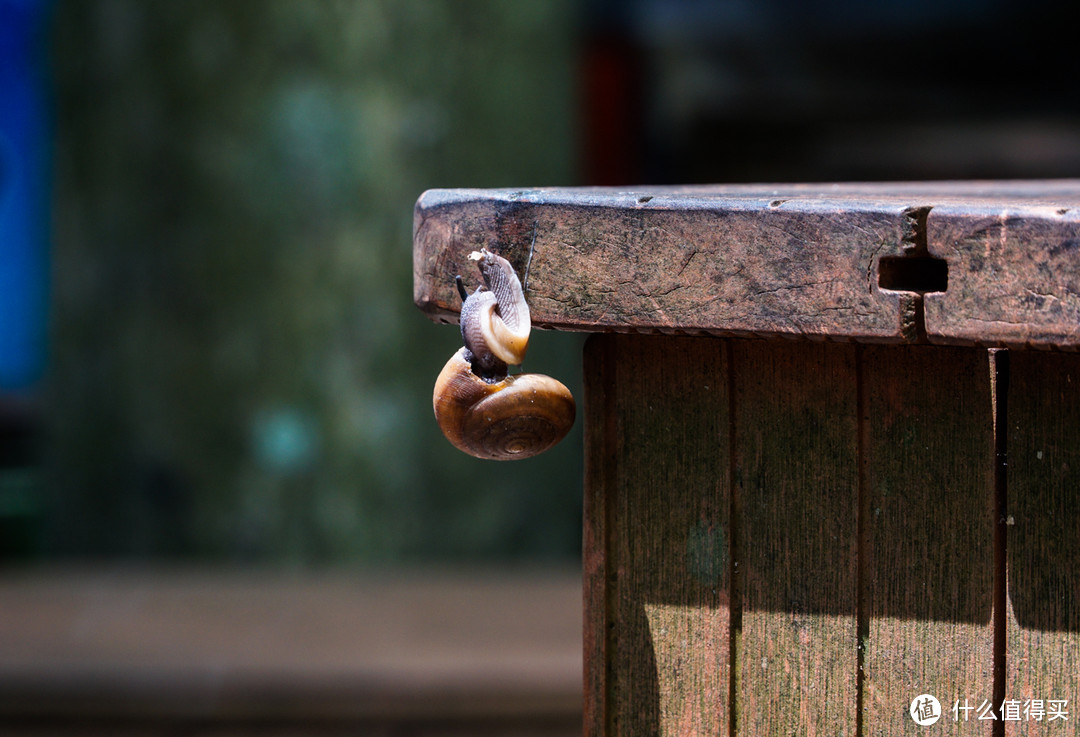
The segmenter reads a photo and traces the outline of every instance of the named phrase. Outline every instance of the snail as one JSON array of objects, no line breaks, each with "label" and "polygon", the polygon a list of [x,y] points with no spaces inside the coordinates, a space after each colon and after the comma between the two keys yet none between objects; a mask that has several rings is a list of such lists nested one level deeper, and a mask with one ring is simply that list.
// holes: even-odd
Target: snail
[{"label": "snail", "polygon": [[575,403],[570,391],[560,382],[546,375],[530,373],[511,375],[508,367],[521,365],[527,350],[531,324],[529,308],[520,282],[511,264],[503,257],[483,249],[470,254],[469,259],[476,261],[484,283],[469,295],[459,275],[455,280],[462,300],[460,323],[464,347],[455,352],[439,374],[434,387],[433,406],[437,422],[447,439],[457,448],[477,458],[499,460],[528,458],[549,449],[565,436],[575,420]]}]

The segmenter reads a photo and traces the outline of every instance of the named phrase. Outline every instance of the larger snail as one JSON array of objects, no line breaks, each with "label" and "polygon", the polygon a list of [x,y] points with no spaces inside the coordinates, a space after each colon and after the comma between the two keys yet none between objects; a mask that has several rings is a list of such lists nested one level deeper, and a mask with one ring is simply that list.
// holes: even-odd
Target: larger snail
[{"label": "larger snail", "polygon": [[463,301],[460,318],[461,333],[465,345],[452,356],[437,378],[434,390],[433,405],[437,422],[447,439],[457,448],[478,458],[496,460],[524,459],[545,451],[561,440],[574,423],[575,403],[570,391],[560,382],[548,376],[529,373],[511,375],[508,367],[520,365],[526,353],[531,327],[530,311],[520,282],[513,268],[506,259],[484,249],[469,255],[476,262],[485,284],[469,294],[458,276],[457,287]]}]

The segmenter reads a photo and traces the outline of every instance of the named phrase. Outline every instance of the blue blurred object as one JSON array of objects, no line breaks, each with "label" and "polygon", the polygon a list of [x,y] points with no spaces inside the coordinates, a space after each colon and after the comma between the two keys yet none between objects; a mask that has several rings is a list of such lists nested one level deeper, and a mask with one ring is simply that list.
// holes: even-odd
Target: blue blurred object
[{"label": "blue blurred object", "polygon": [[47,83],[44,24],[51,3],[47,0],[0,0],[0,391],[28,389],[42,374],[45,362],[46,340],[50,128],[47,115]]}]

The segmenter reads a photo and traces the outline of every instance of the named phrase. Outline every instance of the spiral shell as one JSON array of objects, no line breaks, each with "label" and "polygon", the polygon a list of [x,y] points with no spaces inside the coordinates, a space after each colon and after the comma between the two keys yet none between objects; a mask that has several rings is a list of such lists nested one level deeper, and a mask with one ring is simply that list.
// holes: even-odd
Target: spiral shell
[{"label": "spiral shell", "polygon": [[445,436],[457,448],[477,458],[495,460],[524,459],[538,454],[557,444],[567,433],[575,420],[576,406],[570,391],[560,382],[548,376],[537,374],[508,375],[497,383],[488,383],[473,373],[466,349],[462,348],[451,357],[437,378],[433,396],[433,405],[437,421]]}]

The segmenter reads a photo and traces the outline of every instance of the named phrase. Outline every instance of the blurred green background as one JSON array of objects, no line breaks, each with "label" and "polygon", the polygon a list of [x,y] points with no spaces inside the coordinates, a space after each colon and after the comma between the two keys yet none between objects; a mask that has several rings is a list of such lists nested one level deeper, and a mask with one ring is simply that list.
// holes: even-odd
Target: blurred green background
[{"label": "blurred green background", "polygon": [[[129,558],[299,566],[360,563],[514,561],[573,563],[579,555],[582,475],[580,426],[556,449],[537,459],[509,464],[476,461],[457,452],[441,437],[431,415],[431,388],[437,373],[460,342],[456,327],[430,324],[410,301],[412,204],[425,188],[575,184],[575,15],[569,2],[366,0],[354,2],[158,2],[60,2],[52,18],[55,85],[55,151],[50,365],[43,391],[42,503],[34,552],[44,557]],[[559,376],[580,396],[580,335],[537,334],[526,367]]]},{"label": "blurred green background", "polygon": [[[534,562],[575,565],[580,554],[582,481],[581,420],[570,437],[545,456],[511,464],[479,462],[457,452],[439,435],[430,410],[431,383],[460,340],[455,327],[430,324],[411,303],[411,220],[414,201],[426,188],[665,183],[1068,177],[1080,175],[1080,95],[1070,94],[1080,73],[1073,35],[1080,7],[1046,0],[1011,0],[981,5],[959,0],[701,2],[697,0],[301,0],[147,2],[140,0],[0,0],[4,13],[42,7],[43,88],[51,100],[52,219],[39,248],[50,260],[48,358],[42,378],[27,390],[0,386],[0,559],[115,559],[301,566],[410,563]],[[581,335],[538,332],[526,367],[564,379],[581,401]]]}]

